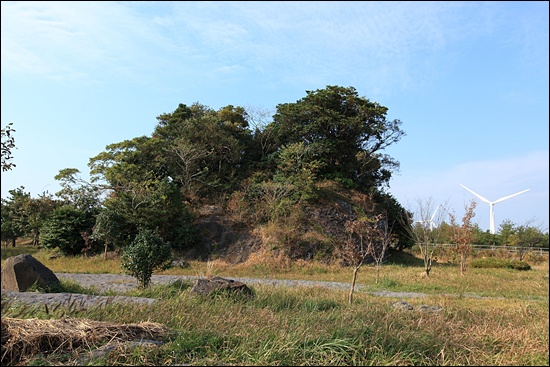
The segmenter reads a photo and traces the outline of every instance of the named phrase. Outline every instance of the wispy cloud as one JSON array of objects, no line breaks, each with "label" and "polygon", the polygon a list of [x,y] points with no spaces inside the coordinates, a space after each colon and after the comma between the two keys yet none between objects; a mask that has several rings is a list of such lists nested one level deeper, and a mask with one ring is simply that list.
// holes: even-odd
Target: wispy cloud
[{"label": "wispy cloud", "polygon": [[[253,72],[266,82],[280,81],[301,86],[305,84],[321,87],[327,84],[367,85],[376,93],[386,93],[393,88],[416,89],[434,74],[434,66],[450,62],[436,58],[436,52],[443,48],[452,55],[452,44],[455,39],[485,28],[490,29],[489,23],[499,21],[485,18],[481,9],[488,5],[446,2],[167,2],[151,14],[151,4],[138,2],[2,2],[2,70],[11,73],[20,72],[62,80],[73,78],[95,82],[121,77],[138,82],[154,82],[157,73],[172,73],[175,78],[198,78],[221,72],[220,77],[227,77],[229,70],[238,76]],[[456,9],[471,9],[466,15],[457,16]]]},{"label": "wispy cloud", "polygon": [[117,75],[123,75],[128,78],[135,78],[140,75],[153,58],[158,68],[162,65],[162,58],[153,56],[155,49],[169,47],[147,20],[136,16],[131,9],[122,3],[110,2],[2,2],[2,72],[11,73],[23,73],[31,75],[39,75],[49,79],[68,80],[76,79],[81,82],[101,82]]}]

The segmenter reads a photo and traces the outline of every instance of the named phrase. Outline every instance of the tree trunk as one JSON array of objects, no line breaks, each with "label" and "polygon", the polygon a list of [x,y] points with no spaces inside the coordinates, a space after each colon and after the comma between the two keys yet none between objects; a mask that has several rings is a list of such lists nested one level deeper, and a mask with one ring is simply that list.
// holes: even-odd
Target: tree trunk
[{"label": "tree trunk", "polygon": [[356,281],[356,278],[359,267],[355,267],[354,270],[353,275],[352,282],[349,294],[348,300],[349,304],[352,304],[353,300],[353,294]]},{"label": "tree trunk", "polygon": [[16,247],[16,239],[14,236],[12,239],[12,247]]},{"label": "tree trunk", "polygon": [[[431,270],[431,255],[428,255],[427,251],[424,255],[425,272],[427,277],[429,277],[429,274]],[[432,253],[433,255],[433,252]]]},{"label": "tree trunk", "polygon": [[465,260],[466,262],[465,255],[463,254],[461,254],[461,265],[460,263],[461,275],[463,276],[465,272],[466,265]]}]

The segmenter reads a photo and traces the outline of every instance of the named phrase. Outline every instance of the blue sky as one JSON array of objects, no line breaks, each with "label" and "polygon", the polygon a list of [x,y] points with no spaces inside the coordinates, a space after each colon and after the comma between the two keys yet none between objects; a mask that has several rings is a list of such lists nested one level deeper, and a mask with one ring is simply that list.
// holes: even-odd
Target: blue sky
[{"label": "blue sky", "polygon": [[458,185],[462,184],[492,201],[526,189],[530,191],[495,205],[496,228],[506,218],[515,223],[536,225],[548,231],[549,213],[549,2],[480,2],[293,2],[21,2],[1,1],[1,127],[13,122],[17,149],[13,153],[14,170],[1,173],[2,198],[7,198],[9,190],[22,186],[34,197],[45,191],[56,193],[60,187],[53,177],[63,168],[78,168],[87,179],[89,159],[113,143],[152,133],[160,114],[174,111],[179,104],[199,103],[215,109],[230,105],[275,112],[277,104],[297,102],[310,90],[324,89],[327,85],[353,86],[360,95],[388,107],[388,119],[400,119],[406,136],[385,151],[402,164],[390,182],[389,190],[404,207],[416,212],[419,200],[444,204],[461,219],[466,204],[473,199],[479,202],[474,220],[484,230],[489,229],[489,206]]}]

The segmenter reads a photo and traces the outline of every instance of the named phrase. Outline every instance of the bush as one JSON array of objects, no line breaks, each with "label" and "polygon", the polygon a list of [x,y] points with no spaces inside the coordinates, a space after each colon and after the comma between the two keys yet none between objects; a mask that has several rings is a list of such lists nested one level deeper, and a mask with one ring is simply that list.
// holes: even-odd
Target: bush
[{"label": "bush", "polygon": [[530,270],[531,266],[527,263],[522,261],[516,260],[502,259],[493,257],[489,257],[491,258],[477,259],[472,261],[470,266],[474,268],[507,268],[519,270]]},{"label": "bush", "polygon": [[151,277],[154,271],[166,269],[170,267],[172,259],[172,250],[170,244],[165,242],[157,236],[151,230],[145,229],[140,229],[136,237],[132,243],[124,249],[121,258],[121,267],[130,275],[137,278],[140,287],[147,288],[150,284]]},{"label": "bush", "polygon": [[80,210],[67,205],[54,210],[51,216],[45,221],[40,230],[40,239],[43,246],[49,249],[59,248],[63,255],[76,255],[93,250],[93,241],[87,243],[85,235],[92,227],[92,219],[89,213]]}]

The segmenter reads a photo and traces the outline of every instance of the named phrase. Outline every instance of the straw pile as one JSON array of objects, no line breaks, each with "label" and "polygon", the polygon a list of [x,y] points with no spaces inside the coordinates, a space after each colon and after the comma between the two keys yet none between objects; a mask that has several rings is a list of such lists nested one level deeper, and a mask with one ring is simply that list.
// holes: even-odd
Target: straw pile
[{"label": "straw pile", "polygon": [[68,318],[47,320],[6,318],[2,317],[1,322],[1,365],[16,365],[40,353],[45,354],[71,352],[75,353],[89,351],[107,343],[117,343],[135,340],[154,340],[168,336],[169,328],[161,324],[149,322],[143,322],[135,324],[117,324],[108,322],[92,321],[84,319],[74,319]]}]

